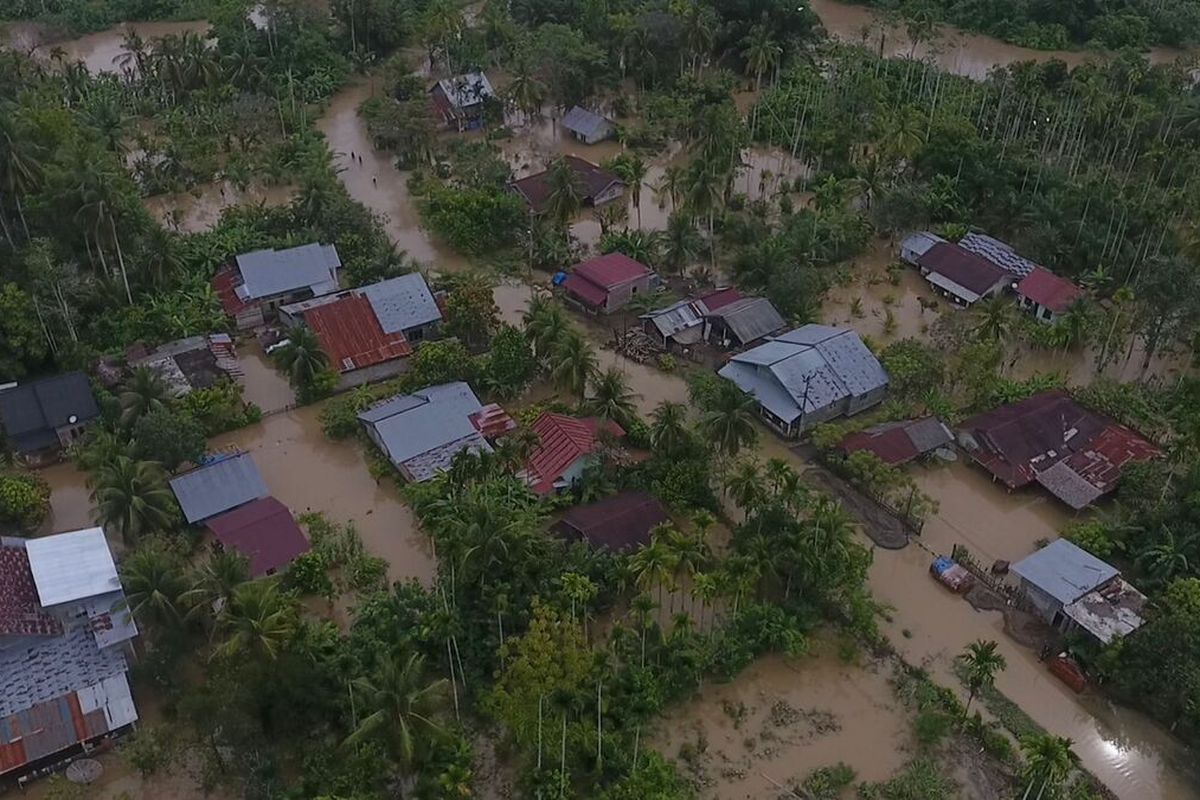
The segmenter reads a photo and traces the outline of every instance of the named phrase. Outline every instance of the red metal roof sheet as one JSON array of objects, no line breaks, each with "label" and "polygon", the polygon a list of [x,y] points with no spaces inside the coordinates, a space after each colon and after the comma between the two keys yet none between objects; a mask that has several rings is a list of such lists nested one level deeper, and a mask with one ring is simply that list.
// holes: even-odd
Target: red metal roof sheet
[{"label": "red metal roof sheet", "polygon": [[236,288],[242,284],[237,268],[231,265],[218,270],[211,282],[212,287],[227,315],[235,316],[243,310],[252,305],[236,295]]},{"label": "red metal roof sheet", "polygon": [[902,426],[895,426],[874,434],[863,431],[853,433],[844,438],[840,446],[847,454],[865,450],[873,453],[885,463],[895,466],[903,464],[914,459],[920,454]]},{"label": "red metal roof sheet", "polygon": [[742,295],[736,287],[725,287],[727,288],[717,289],[702,295],[697,298],[696,302],[702,305],[704,313],[709,313],[714,312],[738,300],[742,299]]},{"label": "red metal roof sheet", "polygon": [[658,525],[669,520],[669,515],[657,499],[645,492],[624,492],[587,505],[572,508],[565,513],[561,521],[553,527],[556,531],[571,539],[584,539],[595,547],[606,547],[617,552],[626,551],[645,544],[649,541],[651,531]]},{"label": "red metal roof sheet", "polygon": [[287,508],[276,498],[267,496],[207,520],[205,524],[223,545],[245,555],[249,560],[252,574],[258,576],[283,567],[299,555],[309,550],[309,543]]},{"label": "red metal roof sheet", "polygon": [[472,424],[485,438],[493,440],[517,428],[517,422],[498,404],[493,403],[484,406],[477,411],[470,414],[469,419]]},{"label": "red metal roof sheet", "polygon": [[1066,461],[1067,465],[1089,483],[1104,493],[1114,488],[1125,464],[1145,461],[1160,457],[1163,452],[1156,446],[1125,426],[1111,424],[1099,433],[1085,448],[1074,453]]},{"label": "red metal roof sheet", "polygon": [[624,430],[614,422],[606,422],[595,418],[579,419],[551,412],[543,412],[531,427],[540,440],[539,446],[531,455],[526,469],[534,491],[540,494],[546,494],[553,490],[553,485],[577,459],[594,451],[597,444],[597,431],[602,428],[619,437],[624,435]]},{"label": "red metal roof sheet", "polygon": [[1037,267],[1019,282],[1016,290],[1018,294],[1057,313],[1064,312],[1077,300],[1083,296],[1083,290],[1071,282],[1041,267]]},{"label": "red metal roof sheet", "polygon": [[941,242],[936,244],[918,258],[918,264],[922,267],[942,275],[976,294],[983,295],[1009,274],[981,256],[969,251],[954,243]]},{"label": "red metal roof sheet", "polygon": [[304,321],[314,332],[330,359],[330,366],[340,372],[347,372],[410,355],[412,349],[402,331],[389,334],[384,332],[368,299],[359,295],[348,295],[333,302],[310,309],[304,313]]},{"label": "red metal roof sheet", "polygon": [[572,274],[583,277],[592,283],[605,289],[610,290],[624,283],[644,277],[651,272],[648,267],[620,252],[614,252],[592,258],[573,266]]},{"label": "red metal roof sheet", "polygon": [[589,305],[595,307],[603,306],[607,298],[608,292],[601,286],[597,285],[581,275],[571,274],[563,283],[563,288],[569,294]]},{"label": "red metal roof sheet", "polygon": [[38,636],[58,635],[63,632],[61,624],[55,617],[44,612],[40,606],[36,587],[25,548],[0,546],[0,635]]}]

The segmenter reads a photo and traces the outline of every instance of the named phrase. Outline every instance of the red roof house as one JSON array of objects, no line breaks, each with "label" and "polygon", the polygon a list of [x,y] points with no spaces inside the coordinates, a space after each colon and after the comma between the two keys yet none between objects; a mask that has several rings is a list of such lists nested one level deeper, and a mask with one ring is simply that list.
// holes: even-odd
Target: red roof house
[{"label": "red roof house", "polygon": [[403,332],[385,333],[368,299],[360,295],[348,295],[329,303],[312,308],[304,313],[304,320],[316,335],[324,351],[328,354],[331,367],[341,374],[410,356],[413,350]]},{"label": "red roof house", "polygon": [[1070,306],[1083,297],[1083,290],[1071,282],[1041,267],[1037,267],[1018,283],[1016,290],[1021,308],[1031,310],[1037,319],[1051,323],[1056,315],[1066,312]]},{"label": "red roof house", "polygon": [[[580,187],[584,206],[593,207],[602,205],[618,198],[623,194],[626,186],[616,174],[582,158],[566,154],[562,159],[573,171]],[[552,192],[548,178],[550,170],[548,169],[509,183],[509,189],[523,199],[536,214],[544,213],[547,209]]]},{"label": "red roof house", "polygon": [[568,510],[552,529],[569,540],[583,540],[595,547],[603,547],[618,552],[624,552],[649,543],[651,532],[657,525],[669,521],[669,517],[662,505],[656,498],[644,492],[624,492],[596,502]]},{"label": "red roof house", "polygon": [[917,419],[886,423],[847,435],[840,444],[841,449],[848,454],[863,450],[871,452],[885,463],[894,466],[901,465],[953,442],[953,435],[941,420],[934,417],[925,417]]},{"label": "red roof house", "polygon": [[27,552],[25,547],[0,546],[0,638],[7,636],[47,636],[60,635],[63,631],[61,622],[54,616],[44,611],[39,604],[39,597],[33,577]]},{"label": "red roof house", "polygon": [[543,412],[530,427],[540,440],[539,445],[531,455],[523,475],[536,493],[545,494],[568,487],[578,481],[598,446],[601,431],[606,431],[614,437],[624,437],[624,430],[614,422],[591,418],[580,419],[551,412]]},{"label": "red roof house", "polygon": [[1057,390],[1035,395],[1025,400],[980,414],[964,422],[959,432],[960,442],[976,462],[1012,490],[1037,482],[1073,509],[1083,508],[1114,488],[1125,464],[1159,458],[1162,450],[1132,430],[1078,404],[1065,391]]},{"label": "red roof house", "polygon": [[1011,278],[1010,274],[983,257],[962,247],[956,243],[940,242],[935,244],[917,259],[917,263],[927,281],[938,291],[963,305],[969,306],[981,299],[994,295],[1002,289]]},{"label": "red roof house", "polygon": [[287,508],[277,499],[269,496],[258,499],[210,519],[205,523],[222,546],[235,550],[248,558],[252,575],[257,576],[271,574],[285,566],[298,556],[310,549],[310,544]]},{"label": "red roof house", "polygon": [[651,272],[648,267],[622,253],[615,252],[593,258],[576,265],[563,284],[565,292],[585,309],[594,313],[612,313],[628,303],[636,294],[649,292]]}]

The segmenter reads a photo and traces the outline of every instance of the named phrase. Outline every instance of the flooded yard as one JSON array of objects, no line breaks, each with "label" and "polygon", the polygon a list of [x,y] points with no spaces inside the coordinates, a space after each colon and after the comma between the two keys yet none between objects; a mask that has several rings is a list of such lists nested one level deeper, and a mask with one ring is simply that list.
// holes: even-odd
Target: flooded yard
[{"label": "flooded yard", "polygon": [[821,310],[821,323],[852,328],[874,342],[885,345],[902,338],[927,339],[929,331],[948,307],[946,302],[938,299],[916,269],[905,267],[889,271],[897,262],[891,246],[884,240],[874,239],[866,252],[846,265],[850,280],[846,284],[833,286],[826,295]]},{"label": "flooded yard", "polygon": [[814,655],[790,661],[775,655],[759,659],[729,684],[706,684],[693,699],[669,710],[657,724],[649,742],[667,756],[679,759],[681,769],[701,786],[699,797],[720,800],[739,798],[773,798],[779,794],[779,785],[803,780],[813,769],[844,762],[856,770],[858,781],[886,780],[903,764],[910,739],[908,712],[894,696],[889,680],[890,667],[874,665],[862,667],[838,661],[831,646],[820,642]]},{"label": "flooded yard", "polygon": [[149,213],[166,228],[183,233],[194,233],[209,230],[217,224],[224,209],[236,205],[280,206],[291,202],[296,192],[296,187],[290,185],[274,186],[249,186],[244,191],[228,181],[219,181],[200,185],[184,192],[156,195],[144,198],[143,203]]},{"label": "flooded yard", "polygon": [[295,392],[286,378],[271,362],[269,358],[254,339],[239,341],[238,348],[238,361],[243,373],[238,379],[243,389],[243,399],[258,406],[264,414],[270,414],[295,405]]}]

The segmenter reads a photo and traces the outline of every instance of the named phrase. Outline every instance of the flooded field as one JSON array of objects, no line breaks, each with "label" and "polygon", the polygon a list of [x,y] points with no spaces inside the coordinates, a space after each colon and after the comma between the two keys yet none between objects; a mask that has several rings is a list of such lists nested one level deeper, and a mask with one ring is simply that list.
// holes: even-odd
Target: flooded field
[{"label": "flooded field", "polygon": [[[931,60],[949,72],[981,80],[994,67],[1021,61],[1037,61],[1060,60],[1072,67],[1106,57],[1097,51],[1058,51],[1034,50],[1007,43],[989,36],[966,32],[947,25],[939,25],[939,34],[933,41],[920,43],[915,48],[905,33],[903,24],[887,25],[880,14],[867,7],[830,0],[812,0],[811,6],[830,35],[843,41],[864,43],[878,52],[882,35],[884,55]],[[1181,51],[1168,48],[1154,48],[1146,53],[1151,63],[1169,63],[1187,54]]]},{"label": "flooded field", "polygon": [[[408,173],[395,170],[390,154],[375,150],[369,140],[364,122],[358,112],[359,106],[372,95],[372,81],[360,81],[336,93],[316,126],[326,137],[342,182],[351,196],[383,217],[385,231],[396,247],[431,269],[445,271],[463,269],[467,264],[466,259],[437,241],[422,226],[415,200],[407,188]],[[362,165],[351,162],[351,153],[362,158]]]},{"label": "flooded field", "polygon": [[251,186],[243,191],[227,180],[199,185],[188,191],[144,197],[143,203],[151,215],[167,228],[182,233],[202,232],[215,226],[225,208],[236,205],[280,206],[291,202],[296,191],[295,186]]},{"label": "flooded field", "polygon": [[776,797],[779,784],[802,780],[811,770],[843,761],[855,769],[859,781],[878,781],[890,777],[903,763],[910,735],[906,711],[894,696],[886,667],[860,667],[839,662],[829,646],[820,646],[817,654],[792,661],[776,656],[759,659],[729,684],[706,684],[693,699],[667,712],[657,725],[649,743],[669,757],[680,759],[680,768],[700,785],[700,797],[723,800]]},{"label": "flooded field", "polygon": [[214,439],[209,446],[213,448],[235,446],[251,453],[271,493],[297,514],[309,511],[323,511],[334,521],[354,523],[368,552],[389,562],[388,577],[390,581],[413,578],[429,584],[434,572],[434,562],[426,539],[419,530],[413,512],[401,502],[398,491],[392,482],[378,483],[370,476],[361,446],[355,441],[333,442],[324,437],[318,420],[319,406],[310,406],[266,417],[261,423]]},{"label": "flooded field", "polygon": [[122,72],[122,66],[118,61],[124,52],[123,41],[128,33],[135,32],[145,40],[191,32],[203,34],[209,30],[210,24],[203,20],[179,22],[139,22],[123,23],[112,28],[73,39],[56,41],[48,38],[44,27],[36,23],[8,23],[8,47],[48,59],[59,50],[65,62],[83,61],[87,69],[94,74],[102,72]]},{"label": "flooded field", "polygon": [[897,262],[887,241],[875,239],[868,250],[845,266],[851,280],[845,285],[833,286],[825,296],[821,312],[821,323],[852,328],[880,345],[904,338],[926,339],[928,331],[948,305],[936,297],[916,269],[904,267],[890,274],[888,269]]}]

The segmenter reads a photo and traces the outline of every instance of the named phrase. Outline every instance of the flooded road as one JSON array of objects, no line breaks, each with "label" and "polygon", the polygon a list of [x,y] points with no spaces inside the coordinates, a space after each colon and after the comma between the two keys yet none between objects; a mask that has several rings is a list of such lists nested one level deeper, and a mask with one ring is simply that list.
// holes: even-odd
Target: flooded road
[{"label": "flooded road", "polygon": [[323,511],[334,521],[354,523],[368,552],[388,561],[388,581],[415,578],[427,585],[431,583],[435,568],[427,540],[420,532],[412,511],[401,502],[398,490],[391,481],[377,483],[369,474],[362,446],[355,440],[335,443],[324,436],[318,420],[319,406],[309,406],[267,417],[259,424],[212,439],[210,449],[234,446],[251,453],[271,493],[298,515],[310,511]]},{"label": "flooded road", "polygon": [[[939,25],[937,37],[933,41],[920,43],[914,49],[902,25],[886,26],[881,14],[867,7],[829,0],[811,0],[812,9],[820,18],[827,32],[833,37],[847,42],[862,43],[878,52],[882,35],[884,54],[891,57],[912,57],[932,61],[952,73],[977,79],[983,79],[992,68],[1022,61],[1047,61],[1057,58],[1071,67],[1107,57],[1098,51],[1051,51],[1030,49],[1011,44],[989,36],[962,31],[949,25]],[[1169,63],[1188,54],[1169,48],[1153,48],[1146,54],[1151,63]]]},{"label": "flooded road", "polygon": [[729,684],[705,684],[696,697],[665,712],[648,741],[667,756],[679,760],[680,770],[702,787],[699,797],[717,799],[782,797],[776,784],[798,783],[814,769],[844,762],[855,769],[858,781],[886,780],[902,765],[911,736],[907,712],[893,694],[887,667],[860,667],[839,662],[831,645],[819,641],[816,654],[791,661],[775,655],[758,659]]},{"label": "flooded road", "polygon": [[[364,122],[358,112],[360,104],[371,96],[372,80],[360,80],[335,94],[317,125],[328,141],[340,179],[352,198],[384,217],[384,229],[395,246],[427,267],[439,271],[461,270],[468,265],[465,258],[434,239],[433,235],[423,228],[415,200],[407,188],[409,173],[396,170],[390,154],[375,150],[369,140]],[[350,153],[362,158],[363,164],[351,163]]]}]

